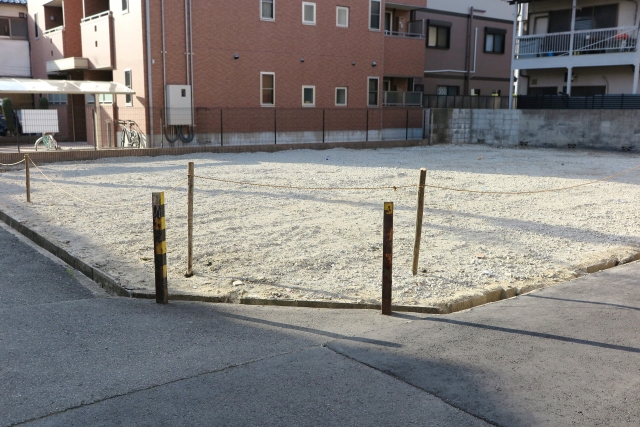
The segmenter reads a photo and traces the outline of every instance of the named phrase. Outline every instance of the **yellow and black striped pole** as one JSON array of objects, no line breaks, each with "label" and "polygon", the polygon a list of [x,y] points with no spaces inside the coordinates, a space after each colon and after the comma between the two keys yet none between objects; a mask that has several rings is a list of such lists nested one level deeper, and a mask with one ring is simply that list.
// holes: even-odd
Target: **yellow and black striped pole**
[{"label": "yellow and black striped pole", "polygon": [[156,302],[160,304],[168,304],[168,298],[166,246],[166,226],[164,200],[164,192],[154,192],[152,195],[153,219],[154,251],[155,278],[156,296]]}]

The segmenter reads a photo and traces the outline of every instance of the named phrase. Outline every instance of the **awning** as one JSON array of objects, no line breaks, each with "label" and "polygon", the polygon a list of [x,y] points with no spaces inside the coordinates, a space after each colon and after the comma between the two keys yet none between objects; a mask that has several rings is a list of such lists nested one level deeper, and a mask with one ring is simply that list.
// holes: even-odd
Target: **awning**
[{"label": "awning", "polygon": [[11,93],[38,94],[48,94],[52,93],[65,94],[136,94],[133,90],[120,83],[113,82],[73,80],[51,80],[31,79],[9,78],[0,78],[0,94]]}]

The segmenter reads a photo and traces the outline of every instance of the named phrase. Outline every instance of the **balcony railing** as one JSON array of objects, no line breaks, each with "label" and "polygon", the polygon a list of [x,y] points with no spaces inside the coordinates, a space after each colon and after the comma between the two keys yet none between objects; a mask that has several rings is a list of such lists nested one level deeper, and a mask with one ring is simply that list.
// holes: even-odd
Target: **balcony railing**
[{"label": "balcony railing", "polygon": [[105,11],[100,13],[86,17],[82,19],[81,18],[81,23],[83,23],[95,20],[103,17],[110,16],[111,12],[109,11]]},{"label": "balcony railing", "polygon": [[425,38],[424,34],[414,33],[405,32],[393,31],[385,30],[385,32],[384,32],[386,36],[398,37],[411,38],[416,38],[423,39]]},{"label": "balcony railing", "polygon": [[387,30],[383,31],[386,36],[396,37],[411,38],[415,38],[424,39],[425,37],[424,27],[425,27],[423,20],[419,20],[415,21],[410,21],[407,25],[407,31],[405,32]]},{"label": "balcony railing", "polygon": [[620,27],[616,28],[577,31],[573,32],[573,45],[571,45],[571,32],[567,32],[539,35],[520,36],[516,38],[515,55],[516,59],[547,56],[557,56],[620,52],[635,52],[637,49],[638,27]]},{"label": "balcony railing", "polygon": [[59,27],[55,27],[48,30],[44,31],[43,35],[49,35],[58,32],[62,31],[64,28],[64,26],[57,26]]},{"label": "balcony railing", "polygon": [[422,92],[411,92],[389,91],[385,91],[383,94],[383,105],[388,106],[422,106]]}]

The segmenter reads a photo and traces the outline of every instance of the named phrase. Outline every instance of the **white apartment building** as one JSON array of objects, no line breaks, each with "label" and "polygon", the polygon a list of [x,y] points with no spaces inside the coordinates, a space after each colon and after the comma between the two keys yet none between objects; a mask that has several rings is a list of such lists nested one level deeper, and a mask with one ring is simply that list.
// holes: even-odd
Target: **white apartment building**
[{"label": "white apartment building", "polygon": [[640,56],[638,49],[638,25],[640,17],[639,2],[632,0],[509,0],[510,4],[518,11],[516,35],[511,66],[516,75],[518,95],[549,95],[561,93],[576,96],[584,96],[604,94],[638,94]]}]

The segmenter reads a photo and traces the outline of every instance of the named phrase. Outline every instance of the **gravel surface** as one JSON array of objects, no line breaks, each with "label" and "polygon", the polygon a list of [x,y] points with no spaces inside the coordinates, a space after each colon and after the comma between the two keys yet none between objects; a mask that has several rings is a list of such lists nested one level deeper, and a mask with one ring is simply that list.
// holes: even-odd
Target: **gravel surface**
[{"label": "gravel surface", "polygon": [[[416,189],[312,191],[237,185],[196,178],[194,214],[194,276],[186,279],[186,186],[166,194],[169,291],[226,296],[231,301],[246,297],[321,300],[372,303],[380,300],[383,202],[394,201],[394,303],[408,305],[440,305],[500,287],[515,287],[524,290],[568,280],[585,273],[587,266],[613,257],[621,260],[640,252],[640,224],[638,220],[640,168],[613,179],[563,191],[518,195],[498,195],[462,192],[427,188],[419,274],[415,278],[411,273],[416,207]],[[196,175],[265,184],[337,188],[411,185],[417,183],[420,167],[428,168],[427,184],[477,191],[531,191],[570,186],[598,179],[640,165],[640,155],[625,153],[521,149],[501,149],[471,145],[368,150],[291,151],[274,153],[218,154],[111,159],[89,162],[45,164],[42,169],[57,185],[52,185],[32,167],[32,205],[24,203],[24,171],[0,172],[0,208],[121,281],[128,289],[149,290],[154,289],[150,192],[166,190],[186,179],[187,161],[195,161]]]}]

